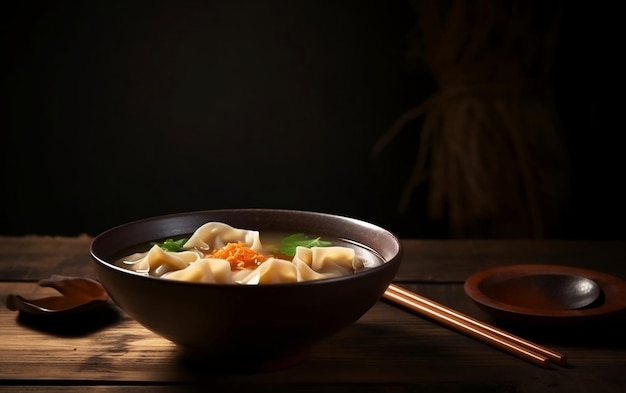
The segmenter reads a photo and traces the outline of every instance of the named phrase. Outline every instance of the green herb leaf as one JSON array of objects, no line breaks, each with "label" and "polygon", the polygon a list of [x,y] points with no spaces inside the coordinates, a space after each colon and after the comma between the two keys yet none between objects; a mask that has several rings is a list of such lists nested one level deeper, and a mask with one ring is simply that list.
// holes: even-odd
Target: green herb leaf
[{"label": "green herb leaf", "polygon": [[302,233],[298,233],[282,238],[280,244],[277,248],[276,251],[288,256],[295,256],[296,251],[296,247],[300,246],[309,248],[314,247],[323,247],[330,246],[332,243],[329,241],[320,240],[322,239],[320,237],[314,238],[310,238]]},{"label": "green herb leaf", "polygon": [[175,252],[180,251],[188,239],[184,238],[178,240],[168,239],[161,243],[157,242],[152,242],[149,244],[153,245],[157,245],[161,248],[166,251]]}]

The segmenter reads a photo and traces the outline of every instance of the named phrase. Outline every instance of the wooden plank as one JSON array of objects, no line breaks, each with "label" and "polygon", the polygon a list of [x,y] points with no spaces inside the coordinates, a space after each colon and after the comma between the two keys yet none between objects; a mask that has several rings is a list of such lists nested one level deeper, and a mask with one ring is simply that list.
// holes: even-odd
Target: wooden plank
[{"label": "wooden plank", "polygon": [[503,265],[536,263],[545,264],[560,264],[598,270],[626,279],[626,242],[591,242],[514,240],[500,241],[478,240],[408,240],[403,240],[405,256],[396,277],[397,282],[453,282],[462,283],[470,275],[480,270]]},{"label": "wooden plank", "polygon": [[[100,329],[93,329],[80,333],[64,334],[58,331],[53,334],[16,318],[16,313],[5,309],[0,312],[0,379],[16,383],[36,380],[40,383],[51,381],[69,383],[206,383],[208,378],[224,383],[244,384],[315,384],[321,381],[331,384],[425,384],[450,382],[452,374],[455,381],[471,384],[486,381],[503,384],[513,381],[530,383],[536,378],[550,379],[555,370],[544,370],[394,306],[381,301],[355,324],[319,343],[304,362],[291,368],[270,373],[242,375],[211,375],[211,370],[195,370],[185,367],[177,356],[176,348],[169,342],[156,336],[122,314],[111,320]],[[559,368],[556,383],[563,384],[570,378],[606,378],[626,383],[621,372],[626,366],[620,347],[606,347],[606,343],[581,347],[575,342],[566,342],[552,347],[569,354],[578,371]],[[442,289],[440,285],[418,285],[413,288],[432,298],[443,292],[452,304],[462,299],[463,293],[457,284]],[[26,283],[1,283],[0,294],[29,292],[34,285]],[[545,336],[542,344],[551,344]]]},{"label": "wooden plank", "polygon": [[[626,384],[626,336],[623,331],[626,321],[618,320],[611,323],[573,329],[505,326],[512,332],[564,353],[571,359],[572,367],[544,370],[384,301],[380,301],[355,324],[318,343],[303,362],[288,369],[259,374],[217,374],[208,369],[191,369],[181,362],[174,345],[141,327],[113,305],[104,313],[93,314],[80,322],[81,329],[66,329],[72,323],[42,323],[19,317],[17,313],[0,306],[0,390],[4,392],[81,391],[88,388],[97,392],[134,391],[163,393],[178,390],[177,383],[193,390],[198,386],[215,390],[259,391],[316,390],[322,386],[326,391],[438,391],[577,391],[594,388],[604,392],[620,392]],[[466,297],[462,285],[465,277],[478,269],[514,263],[556,263],[599,269],[626,279],[626,245],[618,242],[456,241],[405,240],[405,260],[396,279],[397,283],[441,303],[488,322],[494,323]],[[10,292],[32,298],[52,294],[54,290],[37,286],[33,281],[55,274],[90,276],[92,271],[88,249],[91,239],[87,236],[75,238],[50,238],[46,237],[0,238],[0,298],[5,299]]]},{"label": "wooden plank", "polygon": [[[157,385],[148,385],[96,386],[92,385],[64,386],[45,385],[41,386],[2,386],[3,393],[83,393],[87,390],[91,393],[154,393],[237,392],[257,393],[261,392],[282,393],[317,393],[322,391],[329,393],[411,393],[415,392],[426,393],[448,393],[469,392],[492,393],[528,392],[541,393],[553,393],[557,391],[573,392],[582,391],[576,381],[571,381],[565,386],[538,379],[534,384],[519,385],[513,382],[498,382],[482,381],[466,383],[457,381],[443,382],[420,382],[402,385],[369,384],[365,385],[355,384],[331,384],[327,383],[305,384],[287,384],[225,383],[217,382],[179,386]],[[589,392],[622,393],[624,388],[620,386],[600,390],[597,386]],[[550,384],[547,388],[541,385]]]},{"label": "wooden plank", "polygon": [[26,236],[28,237],[0,237],[0,279],[10,281],[35,281],[56,274],[71,276],[95,277],[95,275],[89,253],[89,246],[92,240],[89,236],[69,237]]},{"label": "wooden plank", "polygon": [[[60,378],[87,380],[158,381],[191,381],[197,376],[183,368],[178,361],[175,347],[167,341],[157,337],[123,315],[101,329],[65,336],[57,332],[53,335],[21,323],[14,313],[3,310],[0,314],[0,331],[2,337],[14,337],[0,345],[2,364],[0,376],[13,379],[32,379],[35,374],[42,380]],[[427,372],[421,363],[433,366],[442,362],[473,363],[470,356],[457,354],[466,350],[468,345],[475,350],[475,361],[489,359],[484,353],[492,354],[511,364],[520,362],[496,351],[381,301],[355,325],[320,343],[304,366],[297,366],[285,372],[271,373],[268,381],[287,380],[296,383],[314,382],[320,375],[343,383],[356,382],[360,383],[373,382],[380,378],[401,382],[411,381],[420,370]],[[445,378],[447,373],[433,373],[432,369],[420,378]],[[25,292],[27,284],[17,284],[9,290]],[[3,283],[3,293],[7,289]]]}]

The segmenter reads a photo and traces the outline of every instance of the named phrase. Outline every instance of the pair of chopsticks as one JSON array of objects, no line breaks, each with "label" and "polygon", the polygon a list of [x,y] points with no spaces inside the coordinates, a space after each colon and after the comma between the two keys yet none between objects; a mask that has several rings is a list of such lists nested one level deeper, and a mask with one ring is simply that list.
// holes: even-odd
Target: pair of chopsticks
[{"label": "pair of chopsticks", "polygon": [[437,303],[424,297],[391,283],[383,294],[384,298],[434,320],[442,324],[493,346],[518,357],[545,368],[549,368],[551,362],[561,365],[566,365],[566,357],[559,353],[543,347],[504,331]]}]

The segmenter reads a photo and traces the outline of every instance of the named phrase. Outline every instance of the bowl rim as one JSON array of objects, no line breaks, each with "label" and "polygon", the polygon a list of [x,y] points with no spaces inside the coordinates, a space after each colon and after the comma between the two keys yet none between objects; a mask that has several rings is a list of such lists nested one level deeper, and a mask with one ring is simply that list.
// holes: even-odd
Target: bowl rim
[{"label": "bowl rim", "polygon": [[[126,276],[142,280],[165,282],[169,285],[178,285],[221,288],[274,288],[301,287],[331,284],[376,274],[381,270],[390,269],[397,269],[403,254],[403,246],[399,237],[391,231],[381,226],[362,219],[344,215],[307,210],[266,208],[229,208],[225,209],[211,209],[188,211],[153,216],[142,218],[117,225],[105,230],[94,237],[89,246],[89,252],[94,262],[104,268],[122,273]],[[96,250],[101,241],[114,233],[134,226],[143,225],[165,220],[195,216],[203,214],[229,214],[256,213],[294,214],[330,218],[353,223],[361,227],[383,232],[388,237],[393,240],[396,247],[394,254],[386,260],[381,254],[383,261],[381,265],[346,275],[321,279],[296,282],[277,283],[258,285],[247,285],[225,284],[176,280],[139,274],[114,264],[105,260]],[[368,246],[353,240],[344,238],[344,240],[381,255],[377,251]]]}]

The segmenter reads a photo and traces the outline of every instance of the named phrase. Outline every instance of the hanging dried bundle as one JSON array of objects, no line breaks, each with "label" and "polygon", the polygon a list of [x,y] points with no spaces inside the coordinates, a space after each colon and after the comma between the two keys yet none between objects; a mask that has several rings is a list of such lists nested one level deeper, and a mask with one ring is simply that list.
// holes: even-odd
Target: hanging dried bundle
[{"label": "hanging dried bundle", "polygon": [[453,237],[544,237],[546,228],[551,226],[567,188],[567,159],[553,103],[549,80],[556,40],[560,9],[555,2],[550,9],[545,2],[481,0],[416,0],[414,4],[417,25],[416,44],[411,52],[429,68],[438,85],[438,91],[422,104],[402,115],[373,148],[377,156],[408,124],[419,117],[423,120],[414,168],[399,202],[399,213],[406,214],[413,192],[418,185],[428,184],[429,193],[428,214],[434,220],[447,220]]}]

